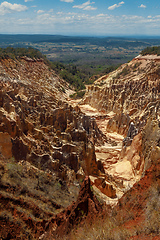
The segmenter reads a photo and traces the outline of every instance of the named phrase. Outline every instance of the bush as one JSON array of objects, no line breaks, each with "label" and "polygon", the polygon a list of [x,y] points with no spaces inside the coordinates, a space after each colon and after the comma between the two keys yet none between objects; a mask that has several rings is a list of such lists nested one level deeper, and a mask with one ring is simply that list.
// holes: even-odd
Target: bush
[{"label": "bush", "polygon": [[142,56],[150,54],[151,55],[152,54],[156,55],[155,54],[159,56],[160,54],[160,46],[151,46],[153,47],[148,47],[141,51],[141,54]]},{"label": "bush", "polygon": [[18,48],[9,47],[5,48],[0,48],[0,59],[9,58],[13,59],[17,59],[22,57],[24,56],[34,59],[32,58],[39,59],[41,58],[47,61],[46,57],[39,51],[36,49],[30,47],[28,48]]},{"label": "bush", "polygon": [[85,89],[85,83],[87,83],[88,79],[86,77],[83,73],[79,71],[75,65],[70,65],[72,64],[66,65],[59,62],[50,62],[49,64],[51,69],[53,69],[57,74],[71,85],[78,91],[84,89]]},{"label": "bush", "polygon": [[74,99],[79,99],[83,97],[85,93],[85,91],[77,91],[77,92],[69,96]]}]

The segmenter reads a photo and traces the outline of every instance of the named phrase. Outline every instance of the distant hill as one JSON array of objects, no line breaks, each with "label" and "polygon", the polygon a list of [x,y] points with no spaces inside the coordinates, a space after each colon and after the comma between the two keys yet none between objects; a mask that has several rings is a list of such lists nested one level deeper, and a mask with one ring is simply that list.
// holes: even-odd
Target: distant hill
[{"label": "distant hill", "polygon": [[[148,42],[143,40],[137,39],[121,38],[117,38],[103,37],[104,38],[96,37],[80,37],[62,36],[50,36],[52,35],[40,36],[38,34],[38,38],[36,35],[32,36],[31,35],[30,41],[36,42],[38,43],[43,42],[62,43],[66,43],[85,44],[91,44],[100,46],[104,46],[109,47],[107,46],[118,47],[116,46],[128,48],[137,46],[146,45],[150,45],[150,41]],[[154,41],[155,43],[155,40]]]},{"label": "distant hill", "polygon": [[106,45],[106,44],[113,47],[118,45],[120,47],[132,47],[142,45],[154,45],[160,43],[160,39],[158,38],[141,38],[117,37],[91,37],[73,36],[53,35],[33,34],[32,35],[28,34],[0,34],[0,45],[3,44],[9,44],[24,43],[29,42],[34,43],[47,42],[62,43],[66,42],[83,43],[87,43],[99,45]]}]

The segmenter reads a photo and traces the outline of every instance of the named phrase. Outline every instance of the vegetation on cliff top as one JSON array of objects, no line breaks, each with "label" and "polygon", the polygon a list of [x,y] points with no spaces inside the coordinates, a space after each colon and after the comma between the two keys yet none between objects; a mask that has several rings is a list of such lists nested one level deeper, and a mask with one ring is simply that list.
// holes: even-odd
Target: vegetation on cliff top
[{"label": "vegetation on cliff top", "polygon": [[[34,59],[43,59],[44,62],[48,65],[50,69],[52,69],[61,77],[66,81],[72,86],[73,86],[78,93],[80,98],[82,94],[82,92],[81,91],[79,95],[79,91],[84,90],[86,84],[91,84],[98,78],[116,69],[119,65],[111,65],[104,69],[102,70],[101,68],[101,73],[95,74],[90,74],[87,72],[80,70],[74,63],[66,64],[56,61],[49,61],[40,51],[36,49],[31,47],[25,48],[18,48],[8,47],[6,48],[0,48],[0,59],[10,58],[13,59],[17,59],[25,56],[26,57]],[[148,47],[141,51],[141,54],[144,55],[151,54],[155,54],[160,55],[160,46],[154,46],[152,47]]]},{"label": "vegetation on cliff top", "polygon": [[85,84],[86,84],[90,83],[87,76],[79,70],[76,66],[77,65],[70,64],[66,65],[59,62],[51,62],[50,60],[49,64],[51,68],[52,69],[61,77],[71,85],[75,87],[75,89],[79,91],[80,90],[85,89]]},{"label": "vegetation on cliff top", "polygon": [[[53,62],[48,60],[45,55],[44,55],[38,50],[31,47],[27,48],[18,48],[8,47],[6,48],[0,48],[0,59],[7,59],[5,58],[18,59],[24,57],[26,57],[34,59],[43,59],[44,62],[48,65],[50,69],[52,69],[61,77],[66,81],[72,86],[74,87],[77,92],[76,96],[81,97],[83,97],[82,96],[84,92],[81,92],[81,90],[84,90],[86,84],[91,84],[101,75],[92,76],[92,77],[85,72],[80,70],[76,65],[72,64],[64,64],[60,62],[56,61]],[[114,66],[109,66],[108,68],[104,70],[102,75],[114,70]]]},{"label": "vegetation on cliff top", "polygon": [[36,49],[30,47],[28,48],[18,48],[8,47],[6,48],[0,48],[0,59],[10,58],[13,59],[17,59],[25,56],[33,59],[36,58],[34,59],[39,59],[41,58],[45,60],[46,59],[45,55],[44,55],[39,51]]},{"label": "vegetation on cliff top", "polygon": [[148,47],[141,51],[141,55],[143,55],[143,56],[148,54],[152,55],[150,54],[158,55],[159,57],[160,53],[160,46],[151,46],[153,47]]},{"label": "vegetation on cliff top", "polygon": [[61,63],[57,62],[52,62],[47,59],[45,55],[44,55],[38,50],[31,47],[27,48],[18,48],[9,47],[5,48],[0,48],[0,59],[7,59],[5,58],[18,59],[23,57],[27,57],[33,59],[43,59],[46,64],[49,65],[49,68],[54,70],[57,74],[73,86],[74,86],[76,90],[80,90],[85,89],[85,84],[88,83],[89,83],[87,77],[77,69],[78,68],[74,65],[68,64],[70,65],[65,65]]}]

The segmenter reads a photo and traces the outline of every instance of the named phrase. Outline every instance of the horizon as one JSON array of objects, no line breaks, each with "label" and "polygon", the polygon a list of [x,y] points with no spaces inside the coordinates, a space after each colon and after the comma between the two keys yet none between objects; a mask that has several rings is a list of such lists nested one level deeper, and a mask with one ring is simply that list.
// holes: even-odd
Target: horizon
[{"label": "horizon", "polygon": [[87,38],[85,37],[90,38],[123,38],[128,39],[126,38],[133,39],[143,39],[147,38],[148,39],[153,39],[151,38],[156,39],[156,38],[159,39],[160,37],[160,35],[78,35],[74,34],[76,35],[69,34],[71,35],[67,34],[69,35],[63,34],[55,34],[39,33],[0,33],[0,37],[2,35],[6,36],[4,35],[11,36],[26,36],[24,35],[29,36],[39,36],[37,35],[44,36],[52,36],[69,37],[76,37]]},{"label": "horizon", "polygon": [[160,16],[159,12],[160,6],[160,2],[156,0],[154,2],[133,0],[132,2],[128,0],[124,1],[100,0],[91,1],[79,0],[46,0],[45,2],[41,0],[10,0],[8,1],[0,1],[0,34],[36,34],[55,35],[78,36],[132,36],[160,36],[160,26],[159,28]]}]

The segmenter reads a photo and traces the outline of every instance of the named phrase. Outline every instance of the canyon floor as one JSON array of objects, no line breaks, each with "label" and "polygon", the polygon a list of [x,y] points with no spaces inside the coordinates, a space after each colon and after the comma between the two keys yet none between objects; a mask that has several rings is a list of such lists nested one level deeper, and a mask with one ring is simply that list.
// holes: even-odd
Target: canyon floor
[{"label": "canyon floor", "polygon": [[[139,178],[135,178],[132,166],[130,162],[131,161],[127,161],[121,157],[121,154],[123,146],[123,140],[125,136],[116,132],[110,131],[107,129],[107,125],[110,119],[112,119],[116,114],[112,111],[108,113],[104,111],[99,111],[95,108],[89,105],[90,104],[85,104],[81,103],[81,100],[69,100],[69,103],[74,107],[78,106],[84,114],[90,117],[95,119],[98,127],[102,132],[106,136],[107,142],[101,145],[96,143],[95,148],[96,160],[102,162],[104,170],[104,174],[100,174],[102,175],[97,177],[90,175],[91,183],[93,184],[93,188],[96,194],[107,204],[114,206],[117,204],[119,198],[121,198],[125,192],[131,188],[135,182],[139,180]],[[109,186],[113,186],[115,190],[115,194],[111,194],[112,190],[104,191],[103,187],[101,186],[103,183],[103,178]]]}]

